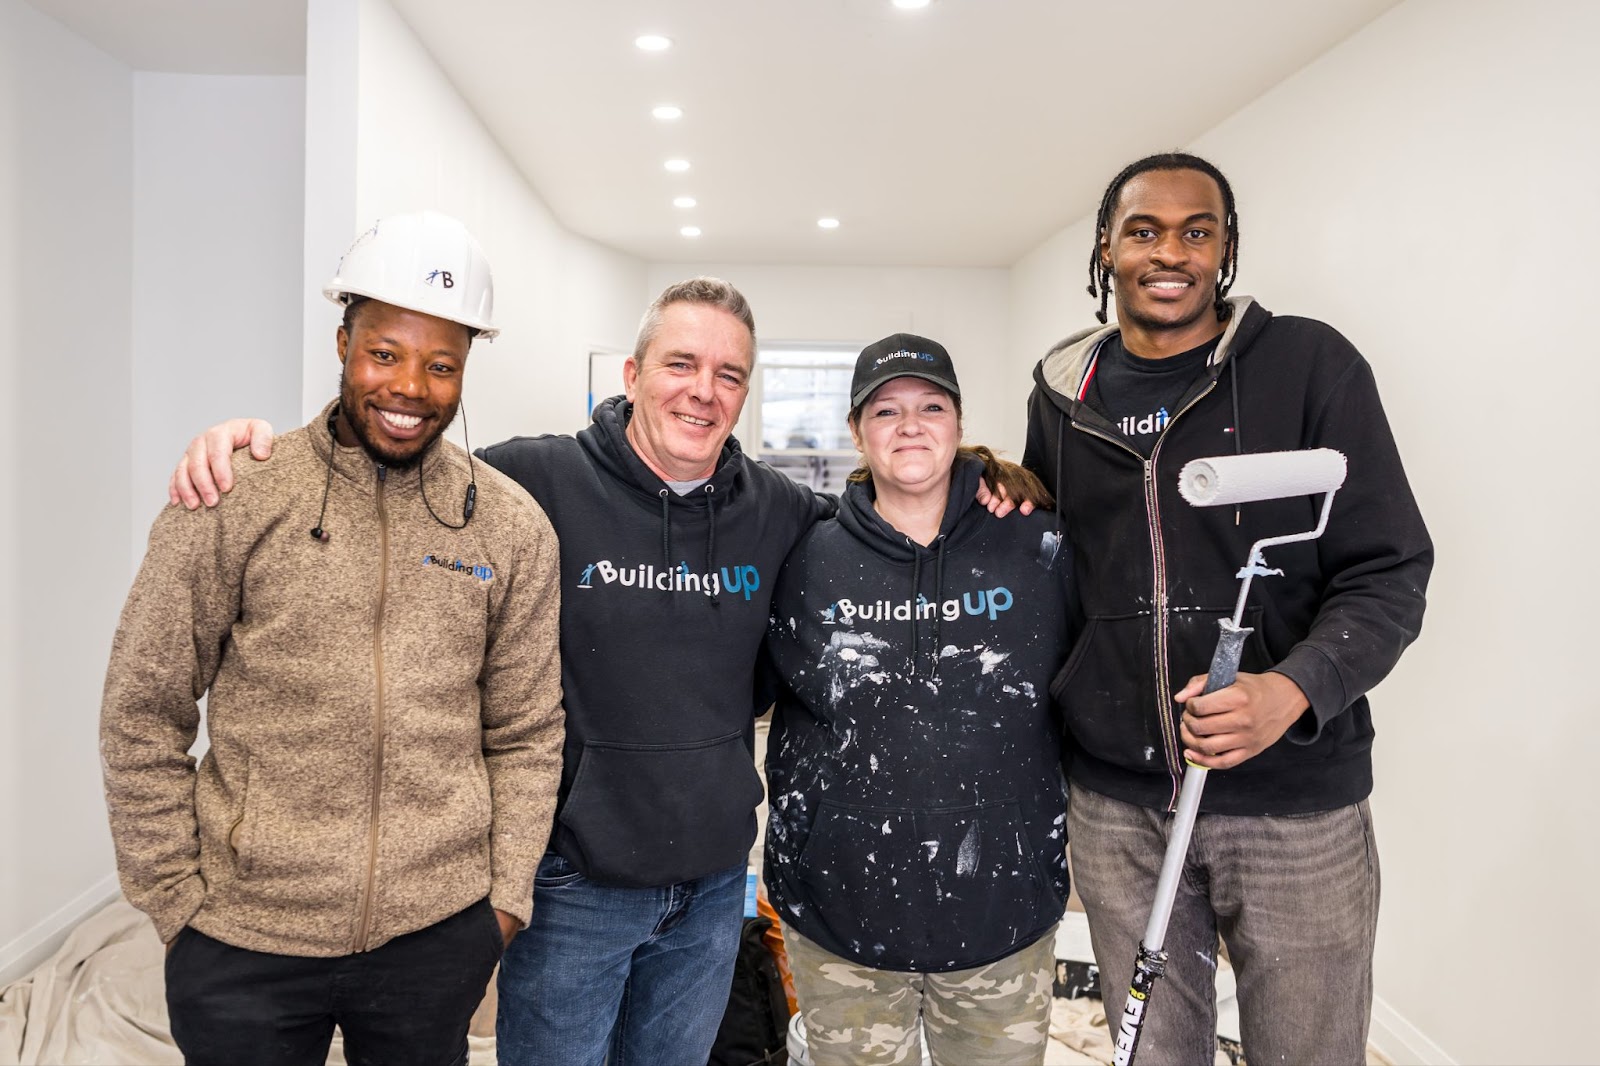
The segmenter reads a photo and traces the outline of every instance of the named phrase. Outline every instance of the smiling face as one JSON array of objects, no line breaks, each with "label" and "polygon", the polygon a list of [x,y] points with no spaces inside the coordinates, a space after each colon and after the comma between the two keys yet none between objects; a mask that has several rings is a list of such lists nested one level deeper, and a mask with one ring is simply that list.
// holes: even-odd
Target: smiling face
[{"label": "smiling face", "polygon": [[337,335],[338,354],[343,366],[336,434],[341,445],[360,445],[373,460],[398,469],[414,465],[454,418],[459,405],[464,367],[470,345],[470,332],[463,325],[370,299],[355,309],[349,331],[341,326]]},{"label": "smiling face", "polygon": [[877,492],[926,493],[944,494],[948,489],[952,465],[960,440],[960,420],[954,400],[947,391],[921,378],[899,377],[883,384],[869,396],[850,426],[855,445],[862,452]]},{"label": "smiling face", "polygon": [[1118,319],[1129,351],[1147,358],[1175,354],[1202,344],[1224,331],[1212,307],[1227,244],[1223,196],[1215,180],[1198,170],[1152,170],[1130,178],[1122,190],[1101,245],[1101,261],[1113,274]]},{"label": "smiling face", "polygon": [[710,476],[740,414],[748,389],[753,360],[753,335],[735,315],[709,304],[678,302],[663,307],[659,326],[642,356],[630,357],[624,365],[624,385],[634,408],[626,430],[629,441],[642,460],[665,481],[687,481]]}]

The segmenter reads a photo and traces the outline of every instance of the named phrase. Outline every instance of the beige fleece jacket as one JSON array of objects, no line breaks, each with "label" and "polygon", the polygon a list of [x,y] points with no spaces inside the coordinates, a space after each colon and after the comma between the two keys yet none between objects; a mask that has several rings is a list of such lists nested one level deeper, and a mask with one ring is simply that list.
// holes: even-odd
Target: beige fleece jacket
[{"label": "beige fleece jacket", "polygon": [[[101,747],[108,808],[123,889],[169,942],[186,924],[236,947],[281,954],[330,957],[372,949],[396,936],[426,927],[487,896],[494,906],[527,921],[536,866],[546,844],[560,776],[564,717],[560,701],[558,553],[554,532],[540,507],[512,481],[478,462],[476,511],[465,529],[452,531],[429,514],[421,490],[441,519],[459,524],[469,468],[465,452],[441,439],[418,470],[380,472],[362,450],[334,446],[324,412],[310,425],[279,438],[270,461],[235,458],[236,488],[214,509],[169,508],[158,518],[113,644],[102,709]],[[203,695],[210,748],[197,767],[187,752],[196,736]],[[324,542],[313,539],[332,450]]]}]

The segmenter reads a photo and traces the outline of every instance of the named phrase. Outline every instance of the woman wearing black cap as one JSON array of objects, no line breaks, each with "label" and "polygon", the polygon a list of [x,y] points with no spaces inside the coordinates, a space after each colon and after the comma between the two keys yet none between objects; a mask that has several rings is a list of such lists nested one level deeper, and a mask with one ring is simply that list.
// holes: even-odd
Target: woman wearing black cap
[{"label": "woman wearing black cap", "polygon": [[1049,512],[997,519],[973,501],[978,479],[986,475],[1014,498],[1048,496],[1021,468],[997,466],[988,449],[960,446],[960,390],[946,349],[928,339],[899,333],[866,347],[856,363],[848,425],[865,462],[851,477],[836,518],[816,526],[792,551],[777,581],[768,646],[781,685],[769,739],[766,880],[782,922],[811,1055],[817,1065],[918,1062],[923,1038],[935,1064],[1042,1063],[1048,1032],[1054,934],[1068,891],[1059,731],[1048,689],[1070,646],[1069,560]]}]

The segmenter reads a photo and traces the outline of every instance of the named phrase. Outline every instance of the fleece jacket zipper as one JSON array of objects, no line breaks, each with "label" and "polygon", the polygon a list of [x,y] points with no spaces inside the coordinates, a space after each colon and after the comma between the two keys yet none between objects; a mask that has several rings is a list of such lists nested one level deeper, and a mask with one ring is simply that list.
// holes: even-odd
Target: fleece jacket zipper
[{"label": "fleece jacket zipper", "polygon": [[380,463],[377,467],[377,488],[376,497],[380,539],[379,579],[375,607],[373,634],[373,646],[375,677],[373,728],[372,788],[370,798],[368,860],[364,889],[362,893],[359,923],[352,951],[357,953],[366,951],[370,935],[378,858],[381,798],[383,777],[385,724],[384,703],[383,625],[385,614],[389,546],[384,492],[387,468]]}]

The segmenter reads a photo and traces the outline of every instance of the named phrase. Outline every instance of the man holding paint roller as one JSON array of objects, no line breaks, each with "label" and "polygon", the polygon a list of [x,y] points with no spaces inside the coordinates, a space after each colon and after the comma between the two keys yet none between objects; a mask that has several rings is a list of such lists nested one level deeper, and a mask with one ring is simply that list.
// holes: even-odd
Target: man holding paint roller
[{"label": "man holding paint roller", "polygon": [[[1364,1062],[1380,877],[1370,816],[1372,720],[1365,693],[1388,673],[1420,628],[1433,548],[1409,488],[1368,364],[1336,330],[1313,320],[1274,316],[1247,297],[1227,297],[1237,266],[1238,226],[1231,188],[1214,165],[1177,152],[1139,160],[1113,179],[1101,203],[1090,265],[1090,294],[1117,300],[1118,322],[1072,336],[1050,351],[1035,370],[1025,462],[1055,490],[1061,523],[1074,544],[1085,634],[1054,687],[1068,728],[1073,874],[1087,911],[1110,1019],[1120,1017],[1187,762],[1216,771],[1206,785],[1167,933],[1167,980],[1150,1006],[1138,1051],[1140,1064],[1209,1062],[1215,1049],[1215,960],[1219,933],[1237,973],[1243,1043],[1252,1061]],[[1255,583],[1243,618],[1250,634],[1235,684],[1201,696],[1220,618],[1230,615],[1239,591],[1238,568],[1256,539],[1314,527],[1322,499],[1301,494],[1205,510],[1179,499],[1178,470],[1192,458],[1321,447],[1345,453],[1350,470],[1322,538],[1273,549],[1272,564],[1284,573]]]}]

